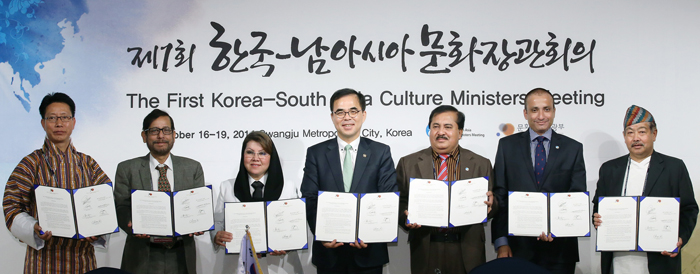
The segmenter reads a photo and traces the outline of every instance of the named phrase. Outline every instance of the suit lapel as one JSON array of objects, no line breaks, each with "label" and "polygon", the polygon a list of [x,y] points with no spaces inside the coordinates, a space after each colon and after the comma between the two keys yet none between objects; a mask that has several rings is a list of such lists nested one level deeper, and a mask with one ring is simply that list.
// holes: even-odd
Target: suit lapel
[{"label": "suit lapel", "polygon": [[665,165],[662,158],[658,156],[657,152],[653,152],[650,160],[648,172],[646,182],[644,189],[644,195],[648,196],[656,183],[660,175],[664,169]]},{"label": "suit lapel", "polygon": [[371,158],[371,150],[369,149],[369,145],[364,138],[360,138],[359,146],[355,160],[352,183],[351,182],[350,192],[354,192],[359,185],[360,181],[362,177],[368,162]]},{"label": "suit lapel", "polygon": [[611,180],[612,184],[609,186],[608,193],[611,193],[611,196],[617,196],[622,195],[622,189],[624,182],[627,162],[628,156],[624,160],[618,161],[613,165],[612,177]]},{"label": "suit lapel", "polygon": [[170,182],[171,184],[171,188],[173,192],[179,191],[183,189],[183,181],[181,181],[185,178],[184,173],[184,167],[180,165],[182,164],[182,163],[179,158],[171,154],[170,155],[173,166],[173,181],[175,182]]},{"label": "suit lapel", "polygon": [[340,160],[339,149],[338,145],[337,140],[333,139],[328,146],[328,150],[326,154],[326,158],[328,162],[328,167],[329,165],[337,190],[335,191],[344,192],[343,178]]},{"label": "suit lapel", "polygon": [[419,173],[416,178],[435,179],[434,168],[433,166],[434,164],[432,156],[432,149],[427,149],[424,154],[419,155],[417,165],[417,169]]},{"label": "suit lapel", "polygon": [[462,180],[474,178],[475,166],[470,166],[470,164],[474,164],[473,157],[467,150],[460,148],[460,156],[459,163],[460,174],[459,179]]},{"label": "suit lapel", "polygon": [[142,186],[138,189],[148,190],[153,191],[153,186],[150,169],[150,154],[145,155],[147,156],[142,157],[141,166],[139,170],[139,172],[141,180],[140,179]]},{"label": "suit lapel", "polygon": [[[521,136],[522,140],[520,141],[522,142],[520,146],[518,146],[521,151],[522,160],[526,165],[527,173],[529,174],[530,182],[536,187],[534,188],[540,189],[536,181],[534,174],[533,162],[532,161],[530,147],[531,139],[530,141],[529,131],[525,131]],[[525,178],[522,179],[525,180]]]}]

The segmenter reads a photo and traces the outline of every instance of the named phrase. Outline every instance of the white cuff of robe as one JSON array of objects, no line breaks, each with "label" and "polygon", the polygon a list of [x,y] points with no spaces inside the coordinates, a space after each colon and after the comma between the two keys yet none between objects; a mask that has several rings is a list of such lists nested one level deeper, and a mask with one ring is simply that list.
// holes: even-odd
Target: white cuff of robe
[{"label": "white cuff of robe", "polygon": [[29,246],[37,250],[43,249],[45,241],[41,239],[34,232],[34,226],[38,221],[31,216],[27,212],[22,212],[14,217],[13,223],[10,230],[13,236],[25,243]]}]

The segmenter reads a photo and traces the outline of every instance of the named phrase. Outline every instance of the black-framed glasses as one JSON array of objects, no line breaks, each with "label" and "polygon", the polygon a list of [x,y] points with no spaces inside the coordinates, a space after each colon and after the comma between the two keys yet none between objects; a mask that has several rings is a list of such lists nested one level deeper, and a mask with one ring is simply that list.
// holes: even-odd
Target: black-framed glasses
[{"label": "black-framed glasses", "polygon": [[347,114],[348,115],[352,118],[356,118],[357,116],[361,111],[353,108],[348,111],[338,110],[334,112],[333,112],[336,117],[340,119],[340,118],[344,118]]},{"label": "black-framed glasses", "polygon": [[172,129],[169,127],[159,128],[154,127],[142,131],[146,132],[149,136],[150,135],[156,136],[157,135],[162,131],[164,135],[169,135],[173,133],[173,129]]},{"label": "black-framed glasses", "polygon": [[66,115],[67,116],[50,116],[43,119],[51,123],[56,123],[60,121],[70,121],[73,117],[74,116],[70,116]]},{"label": "black-framed glasses", "polygon": [[263,158],[269,155],[267,152],[263,151],[257,152],[257,153],[252,150],[246,150],[245,152],[245,156],[248,158],[252,159],[256,154],[258,157],[259,158]]}]

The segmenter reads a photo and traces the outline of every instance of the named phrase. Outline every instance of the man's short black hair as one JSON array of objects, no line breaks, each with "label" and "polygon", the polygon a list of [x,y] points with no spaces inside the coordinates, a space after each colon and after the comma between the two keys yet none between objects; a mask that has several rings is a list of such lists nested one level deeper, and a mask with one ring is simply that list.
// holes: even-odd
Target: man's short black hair
[{"label": "man's short black hair", "polygon": [[459,130],[463,130],[465,121],[465,115],[454,107],[449,105],[443,105],[436,107],[431,113],[429,119],[429,128],[432,123],[432,121],[433,117],[439,114],[447,112],[455,112],[457,115],[457,121],[458,128]]},{"label": "man's short black hair", "polygon": [[348,95],[356,95],[358,98],[360,104],[361,110],[361,111],[365,111],[366,103],[364,95],[362,93],[350,88],[345,88],[343,89],[337,90],[331,97],[330,102],[330,106],[331,112],[334,112],[334,102],[340,98],[345,96]]},{"label": "man's short black hair", "polygon": [[63,103],[67,104],[70,108],[71,112],[71,116],[75,117],[75,103],[67,94],[59,92],[49,93],[43,98],[41,103],[39,107],[40,114],[43,120],[45,119],[45,115],[47,107],[51,104],[56,102]]},{"label": "man's short black hair", "polygon": [[527,99],[533,94],[540,94],[545,93],[549,95],[552,100],[552,107],[555,108],[556,108],[554,102],[552,93],[548,90],[543,88],[538,87],[533,89],[526,94],[525,100],[524,109],[527,110]]},{"label": "man's short black hair", "polygon": [[158,109],[155,109],[151,112],[144,118],[143,123],[142,130],[144,130],[148,129],[153,122],[154,121],[160,117],[166,116],[170,119],[171,125],[171,129],[173,130],[175,129],[174,122],[174,121],[170,115],[166,112]]}]

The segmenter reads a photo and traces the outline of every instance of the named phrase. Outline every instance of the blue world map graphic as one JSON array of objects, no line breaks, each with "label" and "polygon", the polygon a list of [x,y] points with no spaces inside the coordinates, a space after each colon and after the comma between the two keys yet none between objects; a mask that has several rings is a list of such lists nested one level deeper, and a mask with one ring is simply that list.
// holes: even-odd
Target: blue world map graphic
[{"label": "blue world map graphic", "polygon": [[[64,49],[64,39],[61,33],[63,27],[59,27],[59,23],[72,23],[75,33],[79,32],[77,22],[83,14],[88,12],[86,1],[82,0],[49,0],[45,1],[37,0],[1,0],[0,5],[0,63],[9,63],[14,73],[19,75],[20,87],[20,95],[16,90],[11,91],[28,113],[31,108],[30,94],[23,88],[23,82],[27,81],[33,87],[41,83],[41,74],[34,69],[39,65],[39,69],[43,68],[43,63],[53,59]],[[10,80],[11,87],[15,80],[13,76]]]}]

